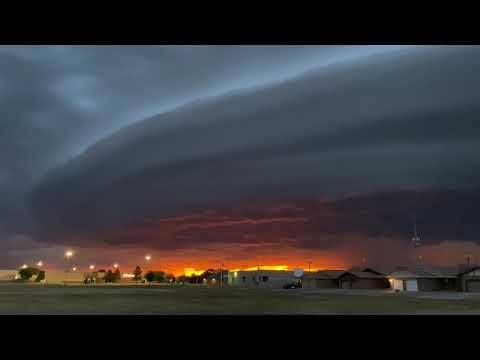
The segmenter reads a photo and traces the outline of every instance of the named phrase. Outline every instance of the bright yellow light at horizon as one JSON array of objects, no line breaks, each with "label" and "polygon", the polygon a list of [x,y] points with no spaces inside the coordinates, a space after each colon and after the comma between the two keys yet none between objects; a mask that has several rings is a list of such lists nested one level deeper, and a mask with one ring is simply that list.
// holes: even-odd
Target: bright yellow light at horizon
[{"label": "bright yellow light at horizon", "polygon": [[146,255],[145,258],[147,261],[151,260],[151,256],[150,255]]},{"label": "bright yellow light at horizon", "polygon": [[65,255],[68,259],[69,258],[73,256],[73,251],[69,250],[65,253]]},{"label": "bright yellow light at horizon", "polygon": [[190,276],[194,275],[196,276],[205,272],[205,270],[199,270],[192,268],[186,268],[184,269],[184,273],[186,276]]},{"label": "bright yellow light at horizon", "polygon": [[287,265],[280,265],[270,266],[266,265],[268,266],[262,266],[252,267],[244,269],[233,269],[229,270],[230,272],[247,271],[264,270],[270,270],[285,271],[289,270],[289,266]]}]

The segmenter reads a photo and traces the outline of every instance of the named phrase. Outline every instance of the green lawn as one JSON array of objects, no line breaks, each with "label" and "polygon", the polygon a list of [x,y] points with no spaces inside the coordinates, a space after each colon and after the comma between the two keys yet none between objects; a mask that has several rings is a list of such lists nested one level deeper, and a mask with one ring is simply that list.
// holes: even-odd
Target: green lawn
[{"label": "green lawn", "polygon": [[480,314],[480,296],[464,299],[447,300],[443,299],[426,299],[416,296],[388,293],[376,293],[366,294],[351,292],[349,294],[316,292],[301,290],[264,290],[221,288],[214,288],[198,286],[175,287],[171,286],[137,287],[115,286],[103,287],[75,286],[59,286],[39,284],[0,284],[0,314]]}]

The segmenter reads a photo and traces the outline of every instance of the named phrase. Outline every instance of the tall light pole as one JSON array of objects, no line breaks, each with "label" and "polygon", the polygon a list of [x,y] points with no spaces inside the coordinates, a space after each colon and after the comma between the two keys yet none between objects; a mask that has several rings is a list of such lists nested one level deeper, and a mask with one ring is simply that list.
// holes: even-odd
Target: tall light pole
[{"label": "tall light pole", "polygon": [[220,273],[220,285],[223,286],[223,269],[225,266],[225,264],[223,263],[221,264]]},{"label": "tall light pole", "polygon": [[310,260],[308,263],[308,269],[309,273],[311,270],[311,266],[312,262]]},{"label": "tall light pole", "polygon": [[65,257],[67,260],[68,268],[66,268],[65,275],[65,279],[64,284],[66,287],[67,277],[68,269],[71,268],[71,262],[73,255],[73,251],[69,250],[68,249],[65,253]]}]

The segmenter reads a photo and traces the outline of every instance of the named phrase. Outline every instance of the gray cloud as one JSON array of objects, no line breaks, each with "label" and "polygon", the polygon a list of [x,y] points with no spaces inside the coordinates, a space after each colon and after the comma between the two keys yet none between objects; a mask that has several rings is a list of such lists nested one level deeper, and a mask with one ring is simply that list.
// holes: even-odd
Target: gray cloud
[{"label": "gray cloud", "polygon": [[[75,159],[51,172],[34,191],[31,199],[38,223],[52,235],[52,230],[59,236],[107,232],[143,218],[226,202],[245,201],[249,199],[278,200],[338,195],[348,192],[374,192],[411,189],[452,189],[468,190],[478,187],[480,176],[479,142],[480,128],[477,122],[480,111],[480,47],[422,47],[356,59],[318,68],[295,79],[197,102],[168,111],[128,127],[100,141]],[[476,228],[465,237],[471,239],[480,233]]]},{"label": "gray cloud", "polygon": [[[1,161],[0,178],[0,239],[9,238],[28,232],[34,237],[30,227],[30,210],[24,196],[48,170],[69,160],[96,142],[124,126],[141,120],[146,117],[173,109],[185,103],[230,91],[280,81],[313,67],[326,67],[333,63],[361,58],[374,54],[411,48],[398,46],[126,46],[0,46],[0,104],[2,111],[0,125]],[[0,240],[0,249],[5,241]]]}]

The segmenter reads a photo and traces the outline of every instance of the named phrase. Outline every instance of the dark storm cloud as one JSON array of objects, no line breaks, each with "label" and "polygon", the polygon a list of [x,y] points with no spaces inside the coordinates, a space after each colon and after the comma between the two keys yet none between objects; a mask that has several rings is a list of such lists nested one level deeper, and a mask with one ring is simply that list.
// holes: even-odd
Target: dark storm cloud
[{"label": "dark storm cloud", "polygon": [[[0,190],[1,194],[23,193],[39,175],[75,155],[96,141],[127,124],[195,99],[241,87],[247,87],[284,78],[315,65],[328,63],[351,55],[352,50],[344,47],[254,46],[222,47],[174,46],[0,46],[0,103],[2,116],[0,124],[0,141],[2,145],[0,177]],[[382,51],[382,47],[357,50],[359,54]]]},{"label": "dark storm cloud", "polygon": [[[36,217],[51,239],[73,235],[80,237],[125,228],[132,222],[194,208],[215,207],[217,203],[254,200],[291,199],[331,196],[351,192],[359,193],[411,189],[453,189],[467,190],[478,187],[480,179],[479,137],[480,93],[480,49],[476,47],[425,47],[347,61],[309,72],[298,78],[273,85],[198,102],[164,113],[124,129],[98,143],[66,165],[55,170],[36,188],[31,197]],[[458,237],[471,240],[480,234],[480,228],[475,227]],[[472,209],[467,197],[462,197],[463,208]],[[140,241],[135,236],[121,241]],[[352,231],[365,230],[351,225]]]}]

